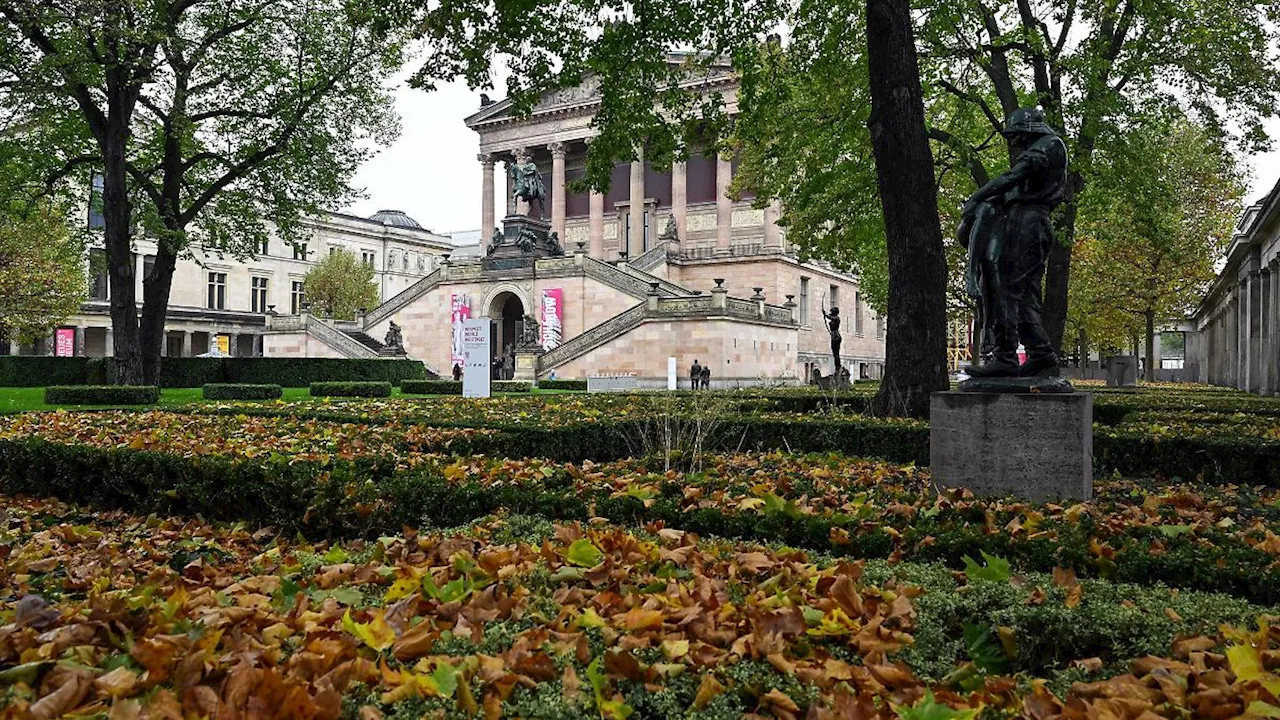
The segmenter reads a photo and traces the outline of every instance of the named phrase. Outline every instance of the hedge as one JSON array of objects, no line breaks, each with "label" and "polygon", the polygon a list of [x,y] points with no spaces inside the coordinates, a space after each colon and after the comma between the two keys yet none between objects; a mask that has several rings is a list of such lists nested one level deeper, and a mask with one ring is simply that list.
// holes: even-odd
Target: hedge
[{"label": "hedge", "polygon": [[314,397],[354,397],[377,398],[389,397],[392,389],[391,383],[375,381],[336,381],[334,382],[314,382],[310,384],[310,395]]},{"label": "hedge", "polygon": [[134,405],[153,404],[159,401],[160,392],[157,386],[76,385],[72,386],[50,386],[45,389],[44,402],[50,405]]},{"label": "hedge", "polygon": [[587,390],[587,381],[582,379],[563,379],[549,380],[539,380],[536,386],[540,389],[547,390],[574,390],[583,391]]},{"label": "hedge", "polygon": [[503,380],[491,381],[491,392],[516,393],[527,393],[532,391],[532,383],[527,381]]},{"label": "hedge", "polygon": [[239,384],[220,383],[216,384],[205,384],[202,388],[203,398],[207,400],[252,400],[277,399],[282,397],[283,391],[280,385],[272,384]]},{"label": "hedge", "polygon": [[400,383],[401,392],[405,394],[444,395],[462,395],[462,382],[449,380],[405,380]]},{"label": "hedge", "polygon": [[398,471],[392,459],[309,461],[274,455],[243,462],[216,455],[185,456],[128,449],[65,445],[30,438],[0,441],[0,493],[59,497],[138,513],[199,515],[212,520],[245,521],[300,531],[310,537],[373,537],[409,526],[458,527],[500,510],[558,520],[586,520],[598,516],[615,523],[641,526],[659,523],[693,532],[790,545],[859,558],[885,558],[903,552],[901,559],[944,562],[958,568],[961,557],[983,551],[1003,557],[1019,567],[1046,571],[1062,567],[1119,581],[1168,583],[1172,586],[1226,592],[1268,603],[1280,592],[1280,575],[1266,551],[1244,545],[1181,535],[1167,537],[1150,527],[1125,533],[1114,554],[1103,559],[1090,549],[1095,530],[1088,514],[1041,537],[1015,537],[1007,533],[991,533],[981,509],[941,508],[936,515],[883,519],[883,523],[852,524],[848,517],[787,512],[786,507],[761,513],[711,506],[687,512],[679,499],[687,488],[679,479],[662,481],[656,497],[642,498],[619,493],[607,485],[586,492],[576,486],[570,474],[552,469],[533,482],[487,484],[478,477],[448,478],[448,459],[410,471]]},{"label": "hedge", "polygon": [[[420,361],[405,359],[279,358],[191,358],[165,357],[161,362],[159,385],[166,388],[200,387],[206,384],[275,384],[284,387],[307,387],[314,381],[383,381],[397,383],[407,379],[426,379],[429,373]],[[38,387],[52,385],[101,385],[110,382],[114,375],[114,359],[81,357],[64,358],[35,356],[0,356],[0,387]]]}]

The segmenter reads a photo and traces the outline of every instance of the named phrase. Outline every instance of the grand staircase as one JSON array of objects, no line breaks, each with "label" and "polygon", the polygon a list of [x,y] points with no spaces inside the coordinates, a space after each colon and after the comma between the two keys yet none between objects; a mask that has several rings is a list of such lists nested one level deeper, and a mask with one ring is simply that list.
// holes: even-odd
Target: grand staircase
[{"label": "grand staircase", "polygon": [[343,333],[370,350],[377,355],[385,345],[361,330],[342,329]]}]

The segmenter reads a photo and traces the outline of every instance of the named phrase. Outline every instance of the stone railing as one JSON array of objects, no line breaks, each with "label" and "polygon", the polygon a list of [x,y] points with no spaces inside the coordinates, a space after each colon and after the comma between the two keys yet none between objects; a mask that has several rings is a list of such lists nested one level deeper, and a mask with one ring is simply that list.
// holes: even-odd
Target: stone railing
[{"label": "stone railing", "polygon": [[651,270],[664,262],[668,254],[668,249],[671,244],[670,241],[663,241],[629,262],[629,266],[645,272]]},{"label": "stone railing", "polygon": [[278,315],[268,315],[266,327],[270,330],[287,332],[290,331],[305,331],[306,324],[303,316],[293,315],[286,316]]},{"label": "stone railing", "polygon": [[747,318],[754,319],[759,317],[759,310],[757,302],[753,301],[734,298],[725,298],[725,304],[726,314],[735,317]]},{"label": "stone railing", "polygon": [[379,357],[376,352],[337,329],[321,319],[311,316],[307,316],[306,332],[313,336],[350,358],[374,358]]},{"label": "stone railing", "polygon": [[659,298],[655,314],[665,316],[696,316],[710,314],[713,310],[713,298],[709,294],[675,298]]},{"label": "stone railing", "polygon": [[588,256],[584,258],[583,268],[586,275],[598,281],[638,298],[646,298],[650,289],[649,283],[610,264]]},{"label": "stone railing", "polygon": [[370,328],[387,319],[427,292],[439,285],[442,280],[444,268],[439,268],[416,282],[369,312],[365,317],[363,327]]},{"label": "stone railing", "polygon": [[572,338],[540,356],[539,361],[539,370],[543,371],[561,365],[586,353],[638,326],[647,317],[647,305],[641,303]]},{"label": "stone railing", "polygon": [[668,280],[652,275],[629,264],[623,268],[623,271],[640,279],[652,288],[653,283],[658,283],[658,290],[660,295],[678,297],[689,296],[692,294],[688,289]]},{"label": "stone railing", "polygon": [[765,320],[771,322],[782,324],[796,324],[792,309],[784,306],[771,305],[765,304]]}]

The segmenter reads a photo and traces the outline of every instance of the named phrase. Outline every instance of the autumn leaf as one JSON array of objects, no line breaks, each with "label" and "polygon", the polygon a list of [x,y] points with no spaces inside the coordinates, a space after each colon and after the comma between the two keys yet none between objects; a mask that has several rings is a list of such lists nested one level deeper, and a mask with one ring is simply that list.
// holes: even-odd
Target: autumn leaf
[{"label": "autumn leaf", "polygon": [[372,619],[369,623],[357,623],[352,618],[349,608],[342,617],[342,626],[344,630],[358,638],[367,646],[379,653],[393,646],[396,641],[395,631],[387,624],[381,609],[373,610]]},{"label": "autumn leaf", "polygon": [[581,538],[571,543],[565,555],[567,561],[576,566],[588,568],[595,567],[604,559],[604,552],[587,538]]}]

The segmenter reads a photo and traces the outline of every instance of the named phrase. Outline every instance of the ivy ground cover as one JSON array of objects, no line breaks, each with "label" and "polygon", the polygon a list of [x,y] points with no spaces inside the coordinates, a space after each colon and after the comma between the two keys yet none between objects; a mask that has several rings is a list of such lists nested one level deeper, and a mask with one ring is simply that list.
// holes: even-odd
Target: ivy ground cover
[{"label": "ivy ground cover", "polygon": [[1280,652],[1280,635],[1264,623],[1274,609],[1222,595],[1078,579],[1067,570],[1016,575],[994,556],[958,574],[932,564],[857,562],[781,547],[710,539],[658,524],[628,530],[606,524],[557,524],[521,516],[488,518],[466,528],[313,544],[264,528],[90,510],[53,501],[5,498],[0,504],[0,601],[0,712],[6,717],[183,717],[404,718],[435,717],[661,718],[1028,717],[1138,717],[1144,713],[1213,717],[1279,713],[1280,678],[1270,672]]}]

